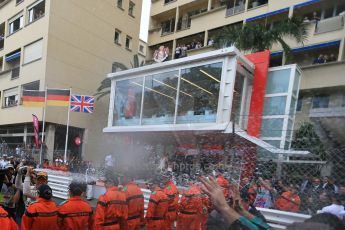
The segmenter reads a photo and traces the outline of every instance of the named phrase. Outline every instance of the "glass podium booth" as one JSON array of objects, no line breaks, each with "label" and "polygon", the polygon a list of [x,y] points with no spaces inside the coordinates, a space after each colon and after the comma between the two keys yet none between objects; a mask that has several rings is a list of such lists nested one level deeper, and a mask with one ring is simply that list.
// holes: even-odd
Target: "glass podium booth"
[{"label": "glass podium booth", "polygon": [[233,47],[227,49],[215,51],[178,60],[146,66],[140,68],[109,74],[112,79],[111,102],[108,127],[104,129],[105,132],[140,131],[153,130],[162,131],[185,130],[222,130],[228,125],[232,118],[241,128],[245,128],[246,122],[244,114],[248,113],[249,106],[247,104],[250,98],[254,67],[245,57]]}]

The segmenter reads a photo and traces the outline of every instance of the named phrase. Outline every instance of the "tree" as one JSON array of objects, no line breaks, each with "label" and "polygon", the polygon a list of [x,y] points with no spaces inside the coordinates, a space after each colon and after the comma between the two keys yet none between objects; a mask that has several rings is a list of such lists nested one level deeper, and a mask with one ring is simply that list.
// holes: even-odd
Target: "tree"
[{"label": "tree", "polygon": [[325,148],[314,128],[313,124],[306,122],[301,125],[301,126],[296,132],[294,138],[292,142],[292,148],[299,150],[306,150],[319,157],[320,157],[321,160],[325,160],[325,154],[326,156]]},{"label": "tree", "polygon": [[270,50],[274,44],[280,43],[286,55],[289,56],[291,53],[291,49],[289,45],[283,40],[288,37],[293,38],[297,43],[302,44],[307,40],[308,35],[307,28],[302,19],[294,17],[285,20],[274,23],[273,28],[270,28],[267,24],[255,22],[248,22],[241,27],[237,26],[231,26],[223,27],[219,34],[215,38],[215,43],[218,48],[232,46],[230,45],[235,45],[239,50],[253,52],[257,52],[265,50]]},{"label": "tree", "polygon": [[[105,78],[97,89],[97,93],[93,94],[97,97],[97,100],[99,100],[103,97],[109,94],[110,94],[111,88],[110,90],[111,84],[111,79],[109,78]],[[125,65],[123,63],[117,62],[113,62],[112,67],[112,71],[113,73],[119,71],[128,70],[129,68]],[[133,57],[133,63],[132,61],[130,62],[131,66],[131,68],[135,68],[139,67],[144,66],[144,62],[143,60],[140,64],[139,62],[139,58],[137,54],[136,53]]]}]

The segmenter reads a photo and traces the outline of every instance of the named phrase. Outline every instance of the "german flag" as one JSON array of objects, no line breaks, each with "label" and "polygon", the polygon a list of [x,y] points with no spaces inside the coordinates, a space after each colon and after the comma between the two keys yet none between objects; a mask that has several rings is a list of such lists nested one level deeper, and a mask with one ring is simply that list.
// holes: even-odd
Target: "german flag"
[{"label": "german flag", "polygon": [[45,91],[31,90],[23,90],[22,97],[22,104],[23,106],[34,107],[43,107],[45,103]]},{"label": "german flag", "polygon": [[47,89],[47,105],[50,106],[64,106],[68,107],[69,106],[70,96],[70,90],[68,89]]}]

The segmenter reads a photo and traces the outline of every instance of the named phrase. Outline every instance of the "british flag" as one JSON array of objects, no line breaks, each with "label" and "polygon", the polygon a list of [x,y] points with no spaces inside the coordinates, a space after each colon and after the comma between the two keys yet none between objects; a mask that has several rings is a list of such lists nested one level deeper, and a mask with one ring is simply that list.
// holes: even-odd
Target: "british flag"
[{"label": "british flag", "polygon": [[70,111],[76,112],[93,113],[94,111],[94,97],[90,96],[78,95],[71,95],[71,102]]}]

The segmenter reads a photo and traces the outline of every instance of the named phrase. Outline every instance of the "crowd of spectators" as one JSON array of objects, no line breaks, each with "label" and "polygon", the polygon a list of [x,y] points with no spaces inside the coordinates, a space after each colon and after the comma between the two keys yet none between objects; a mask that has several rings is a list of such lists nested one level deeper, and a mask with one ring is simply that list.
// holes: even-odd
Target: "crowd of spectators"
[{"label": "crowd of spectators", "polygon": [[[203,41],[197,41],[196,39],[192,39],[194,40],[191,43],[187,44],[179,44],[177,45],[175,50],[175,54],[174,58],[176,59],[186,57],[187,55],[187,50],[198,49],[203,47]],[[214,44],[214,40],[213,39],[209,39],[207,45],[207,46],[211,46]]]},{"label": "crowd of spectators", "polygon": [[313,60],[313,64],[322,64],[326,63],[333,62],[337,61],[337,59],[335,55],[334,54],[326,55],[320,54],[318,57]]}]

